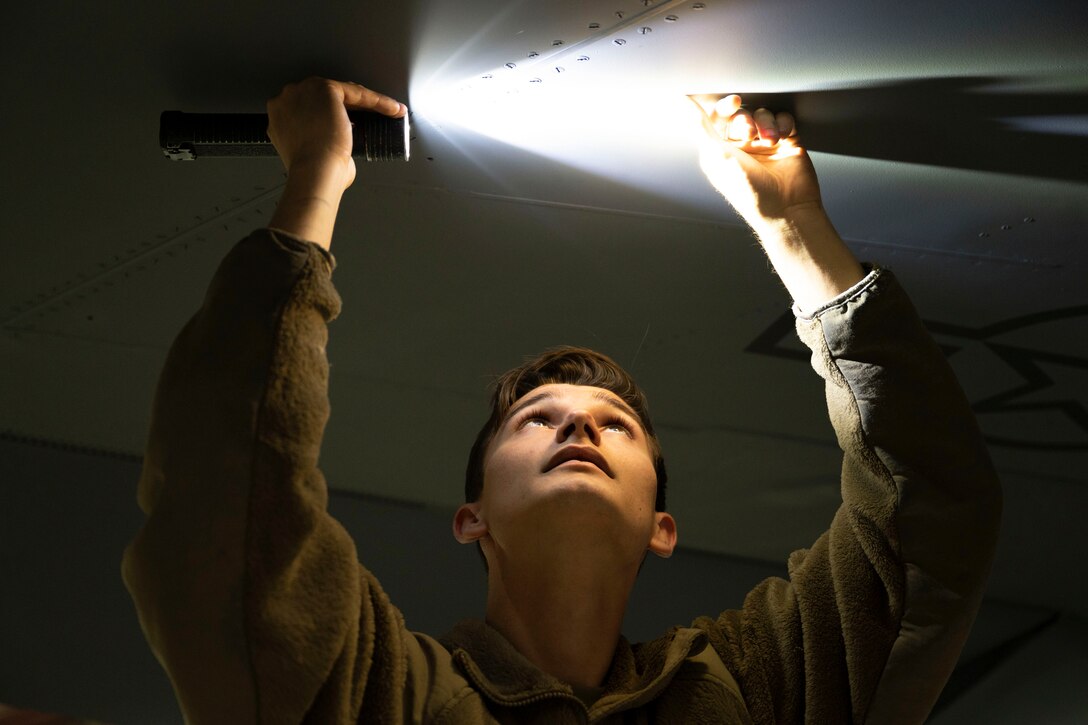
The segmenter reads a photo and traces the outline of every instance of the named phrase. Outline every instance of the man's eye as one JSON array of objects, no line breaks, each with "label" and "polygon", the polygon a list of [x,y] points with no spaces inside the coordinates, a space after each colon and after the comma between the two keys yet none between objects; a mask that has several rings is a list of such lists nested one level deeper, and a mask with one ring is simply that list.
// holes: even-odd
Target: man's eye
[{"label": "man's eye", "polygon": [[545,427],[549,424],[547,422],[544,418],[538,417],[531,417],[522,422],[522,427]]},{"label": "man's eye", "polygon": [[605,430],[615,431],[630,435],[631,431],[630,426],[622,421],[617,420],[607,423],[604,427]]}]

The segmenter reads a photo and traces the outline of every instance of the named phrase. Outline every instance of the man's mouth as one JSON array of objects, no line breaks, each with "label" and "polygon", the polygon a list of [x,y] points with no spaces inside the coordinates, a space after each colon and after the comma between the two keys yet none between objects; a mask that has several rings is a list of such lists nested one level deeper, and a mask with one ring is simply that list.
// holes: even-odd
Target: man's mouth
[{"label": "man's mouth", "polygon": [[589,463],[594,465],[611,478],[613,474],[604,456],[594,448],[585,446],[569,445],[560,449],[548,462],[542,472],[547,472],[569,461],[579,461]]}]

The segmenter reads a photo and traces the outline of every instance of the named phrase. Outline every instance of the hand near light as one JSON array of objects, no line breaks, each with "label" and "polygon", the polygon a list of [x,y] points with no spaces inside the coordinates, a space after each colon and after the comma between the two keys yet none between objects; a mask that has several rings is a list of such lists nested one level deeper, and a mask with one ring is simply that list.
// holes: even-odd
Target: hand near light
[{"label": "hand near light", "polygon": [[767,224],[785,219],[798,210],[821,206],[819,186],[809,157],[798,143],[794,118],[790,113],[775,113],[763,108],[753,112],[741,108],[741,98],[735,94],[719,98],[715,96],[698,96],[691,98],[699,107],[704,134],[700,147],[700,164],[708,179],[757,233]]},{"label": "hand near light", "polygon": [[404,105],[391,98],[357,84],[310,77],[304,81],[287,85],[267,106],[269,121],[268,133],[288,172],[287,184],[269,226],[329,248],[336,217],[343,193],[355,180],[356,168],[352,153],[353,144],[351,123],[346,109],[375,111],[394,118],[403,116],[407,111]]},{"label": "hand near light", "polygon": [[268,133],[289,174],[296,165],[317,168],[337,167],[344,172],[345,190],[355,178],[355,164],[352,158],[352,128],[347,113],[347,109],[373,111],[395,118],[403,116],[407,108],[395,100],[358,84],[313,77],[284,87],[278,95],[267,102],[269,121]]},{"label": "hand near light", "polygon": [[818,181],[811,160],[797,140],[795,120],[789,113],[775,113],[763,108],[753,112],[741,108],[741,98],[735,94],[721,98],[714,96],[695,96],[691,98],[698,107],[703,132],[700,138],[700,165],[710,181],[753,229],[780,278],[802,311],[812,311],[858,282],[863,276],[862,267],[832,225],[823,208]]}]

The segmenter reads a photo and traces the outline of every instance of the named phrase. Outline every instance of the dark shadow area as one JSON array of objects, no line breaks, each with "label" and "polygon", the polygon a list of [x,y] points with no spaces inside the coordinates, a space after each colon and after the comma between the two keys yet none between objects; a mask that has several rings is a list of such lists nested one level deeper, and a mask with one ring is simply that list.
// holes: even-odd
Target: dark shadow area
[{"label": "dark shadow area", "polygon": [[959,663],[949,679],[937,702],[931,712],[930,717],[935,717],[954,703],[999,667],[1013,657],[1029,644],[1059,621],[1061,617],[1061,613],[1055,612],[1025,631],[1015,635],[998,645],[969,661]]},{"label": "dark shadow area", "polygon": [[864,158],[1064,180],[1085,181],[1088,177],[1088,136],[1032,131],[1016,126],[1016,118],[1088,116],[1088,92],[1039,91],[1017,92],[997,89],[1025,79],[976,77],[958,77],[909,80],[855,88],[789,93],[740,93],[746,107],[790,111],[797,116],[804,143],[810,150]]},{"label": "dark shadow area", "polygon": [[414,15],[411,3],[389,4],[378,13],[364,3],[345,4],[316,11],[311,5],[277,2],[255,14],[243,6],[223,5],[209,11],[209,16],[201,19],[201,32],[194,32],[182,22],[176,30],[162,32],[155,53],[148,61],[157,65],[166,90],[190,111],[215,112],[263,112],[265,100],[277,94],[284,84],[314,75],[356,82],[406,100],[408,94],[410,33]]}]

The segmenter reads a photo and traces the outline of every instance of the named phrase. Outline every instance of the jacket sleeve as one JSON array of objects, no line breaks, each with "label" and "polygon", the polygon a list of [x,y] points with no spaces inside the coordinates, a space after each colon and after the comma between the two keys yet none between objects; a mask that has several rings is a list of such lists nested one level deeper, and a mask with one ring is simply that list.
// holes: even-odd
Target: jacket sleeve
[{"label": "jacket sleeve", "polygon": [[326,323],[338,314],[340,302],[330,278],[334,260],[317,246],[274,231],[259,230],[240,242],[223,261],[199,310],[173,343],[159,381],[137,497],[147,520],[125,552],[122,569],[148,641],[170,677],[186,721],[197,723],[356,722],[365,698],[370,719],[392,722],[402,720],[409,653],[419,649],[373,577],[359,565],[352,538],[326,511],[327,489],[317,459],[329,408],[327,396]]},{"label": "jacket sleeve", "polygon": [[812,351],[812,365],[824,379],[829,414],[844,455],[841,480],[842,502],[828,531],[810,548],[792,553],[788,566],[789,580],[774,578],[759,584],[746,598],[743,608],[696,621],[737,676],[753,718],[757,723],[923,723],[953,668],[978,608],[995,549],[1001,504],[999,484],[970,408],[938,346],[931,340],[904,292],[889,271],[877,270],[807,319],[797,319],[798,333]]}]

